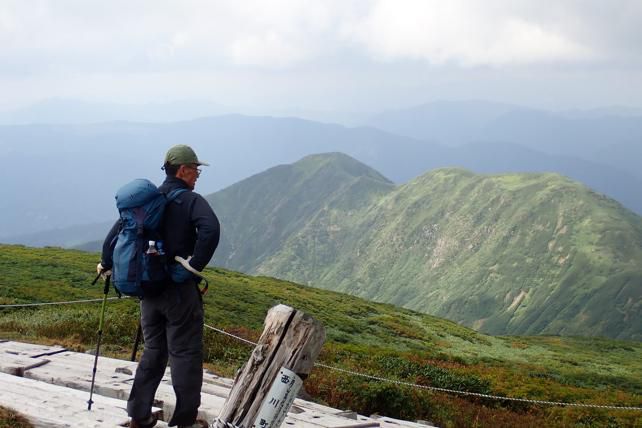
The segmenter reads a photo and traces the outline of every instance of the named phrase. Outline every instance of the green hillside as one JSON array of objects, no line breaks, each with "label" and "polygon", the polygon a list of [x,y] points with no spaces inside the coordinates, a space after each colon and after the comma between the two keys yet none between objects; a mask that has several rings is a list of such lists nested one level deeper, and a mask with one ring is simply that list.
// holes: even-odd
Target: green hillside
[{"label": "green hillside", "polygon": [[437,169],[397,188],[371,169],[342,154],[308,156],[295,164],[276,167],[207,197],[221,218],[224,240],[214,264],[249,273],[274,276],[441,316],[487,333],[585,335],[642,340],[642,218],[576,182],[556,174],[535,174],[477,175],[461,169]]},{"label": "green hillside", "polygon": [[[545,400],[642,407],[642,343],[592,338],[526,337],[492,337],[471,330],[449,321],[389,305],[370,302],[354,297],[265,277],[253,277],[221,269],[207,269],[206,274],[211,284],[210,291],[205,297],[206,323],[253,340],[258,340],[266,312],[275,304],[284,303],[311,314],[325,325],[329,337],[320,356],[321,362],[335,367],[423,385],[496,395]],[[642,422],[642,411],[633,411],[553,407],[450,395],[369,380],[326,369],[315,368],[305,386],[314,399],[338,408],[350,409],[366,414],[377,413],[394,417],[430,420],[441,427],[492,427],[639,426]],[[101,296],[102,286],[90,286],[96,261],[95,255],[71,250],[0,245],[0,304],[70,300]],[[80,351],[94,349],[100,304],[96,303],[22,309],[0,308],[0,338],[47,343],[58,343]],[[102,349],[108,355],[128,357],[136,329],[138,304],[132,299],[108,302]],[[251,347],[206,329],[205,351],[207,366],[230,377],[249,356]]]},{"label": "green hillside", "polygon": [[215,259],[216,265],[231,266],[240,271],[252,271],[275,254],[284,251],[288,239],[303,230],[312,218],[330,207],[339,208],[348,213],[367,207],[381,196],[394,189],[394,184],[372,169],[339,152],[321,156],[309,156],[294,164],[277,166],[218,192],[208,199],[219,217],[223,229],[222,240]]}]

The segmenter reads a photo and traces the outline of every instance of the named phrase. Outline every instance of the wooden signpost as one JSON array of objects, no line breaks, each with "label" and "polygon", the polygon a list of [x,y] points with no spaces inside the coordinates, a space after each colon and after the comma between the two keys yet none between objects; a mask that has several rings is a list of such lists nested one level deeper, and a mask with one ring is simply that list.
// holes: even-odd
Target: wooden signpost
[{"label": "wooden signpost", "polygon": [[215,428],[278,428],[283,421],[303,381],[310,372],[325,340],[325,331],[322,325],[311,317],[299,311],[284,305],[277,305],[268,312],[263,333],[249,360],[237,375],[229,395],[219,416],[214,422]]}]

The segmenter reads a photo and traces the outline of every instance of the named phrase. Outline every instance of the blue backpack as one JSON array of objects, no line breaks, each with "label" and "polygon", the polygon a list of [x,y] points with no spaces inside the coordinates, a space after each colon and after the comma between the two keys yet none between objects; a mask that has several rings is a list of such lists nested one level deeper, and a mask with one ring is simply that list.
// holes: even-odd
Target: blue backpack
[{"label": "blue backpack", "polygon": [[136,179],[119,189],[116,195],[116,204],[120,214],[120,229],[115,241],[113,254],[112,281],[117,290],[121,293],[130,296],[142,297],[157,294],[163,290],[165,284],[169,277],[167,263],[159,230],[166,205],[171,202],[182,203],[176,198],[187,189],[177,189],[166,195],[160,192],[156,186],[150,181],[145,179]]}]

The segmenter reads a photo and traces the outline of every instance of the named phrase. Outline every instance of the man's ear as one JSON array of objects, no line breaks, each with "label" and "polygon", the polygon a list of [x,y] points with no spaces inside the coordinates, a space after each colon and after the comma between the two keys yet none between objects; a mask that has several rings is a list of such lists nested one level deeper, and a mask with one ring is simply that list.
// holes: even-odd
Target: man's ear
[{"label": "man's ear", "polygon": [[176,177],[179,178],[183,178],[185,175],[185,165],[180,165],[176,173]]}]

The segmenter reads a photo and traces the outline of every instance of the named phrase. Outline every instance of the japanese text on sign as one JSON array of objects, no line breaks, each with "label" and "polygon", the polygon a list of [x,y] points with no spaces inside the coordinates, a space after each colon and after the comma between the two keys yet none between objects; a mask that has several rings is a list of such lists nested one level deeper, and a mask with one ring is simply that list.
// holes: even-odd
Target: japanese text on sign
[{"label": "japanese text on sign", "polygon": [[279,428],[283,422],[295,398],[303,383],[300,377],[290,370],[282,367],[271,386],[269,391],[262,404],[257,417],[252,428]]}]

